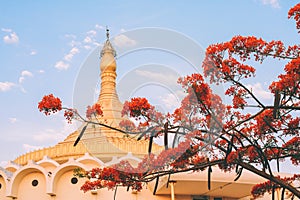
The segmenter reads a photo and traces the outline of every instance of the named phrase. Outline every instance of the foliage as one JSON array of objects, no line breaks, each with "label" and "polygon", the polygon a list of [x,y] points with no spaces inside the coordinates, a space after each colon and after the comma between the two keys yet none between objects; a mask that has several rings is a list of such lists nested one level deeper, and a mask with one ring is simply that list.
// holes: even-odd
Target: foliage
[{"label": "foliage", "polygon": [[[110,127],[113,129],[131,135],[138,135],[138,140],[145,138],[149,140],[149,153],[137,167],[132,167],[128,161],[100,169],[94,169],[82,174],[90,179],[82,187],[83,191],[106,187],[110,189],[116,188],[118,185],[130,187],[135,190],[142,190],[142,184],[154,180],[158,181],[159,177],[176,173],[208,169],[208,185],[210,189],[210,179],[211,167],[215,165],[225,171],[236,169],[237,174],[236,181],[245,169],[267,179],[268,182],[256,185],[252,191],[252,195],[256,198],[277,188],[282,188],[289,191],[300,199],[300,193],[291,183],[299,179],[299,175],[283,178],[274,175],[270,165],[270,161],[275,161],[279,172],[280,163],[289,158],[295,166],[300,164],[299,112],[300,108],[300,45],[286,46],[280,41],[268,41],[252,36],[235,36],[230,41],[211,45],[207,48],[205,58],[203,62],[204,76],[200,74],[194,74],[179,79],[178,83],[185,89],[186,95],[181,104],[173,113],[161,114],[144,98],[134,98],[124,104],[122,115],[135,118],[139,123],[136,125],[128,120],[124,120],[120,123],[120,127]],[[265,106],[245,83],[245,80],[255,76],[255,68],[247,63],[251,60],[263,65],[266,59],[287,60],[283,73],[278,75],[278,80],[274,80],[268,88],[274,97],[274,104]],[[91,116],[98,116],[104,114],[98,104],[88,108],[86,118],[81,117],[74,109],[66,109],[65,117],[70,121],[76,116],[82,121],[108,127],[109,126],[99,122],[93,122]],[[60,100],[52,95],[47,95],[39,104],[38,109],[48,115],[62,109]],[[220,96],[214,93],[209,84],[203,78],[209,78],[210,84],[223,84],[225,88],[224,95],[230,100],[230,104],[225,104]],[[151,153],[153,138],[163,136],[165,150],[157,155]],[[296,19],[297,29],[300,29],[300,4],[298,4],[288,12],[288,17]],[[173,142],[169,145],[168,134],[173,134],[174,138]]]}]

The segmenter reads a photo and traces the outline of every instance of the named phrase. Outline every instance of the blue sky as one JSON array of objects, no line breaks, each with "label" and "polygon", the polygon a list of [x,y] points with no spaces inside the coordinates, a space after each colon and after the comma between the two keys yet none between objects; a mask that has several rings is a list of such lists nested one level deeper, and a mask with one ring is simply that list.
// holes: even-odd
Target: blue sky
[{"label": "blue sky", "polygon": [[[61,114],[49,118],[38,112],[37,105],[43,95],[52,93],[62,98],[65,105],[72,106],[74,90],[80,70],[84,64],[94,52],[95,48],[100,48],[105,39],[105,25],[109,26],[110,33],[117,50],[125,46],[130,47],[142,42],[130,37],[130,31],[147,27],[155,27],[171,31],[187,37],[204,49],[210,44],[229,40],[236,35],[254,35],[269,40],[275,39],[280,40],[287,44],[297,44],[299,40],[294,21],[287,19],[287,12],[297,1],[270,0],[188,1],[117,1],[113,3],[106,1],[81,1],[81,3],[72,1],[28,1],[1,1],[0,11],[1,15],[0,20],[0,119],[1,123],[0,140],[0,162],[14,159],[19,155],[36,148],[51,146],[64,139],[76,127],[65,123]],[[118,61],[118,82],[130,78],[130,72],[138,73],[142,76],[155,77],[157,71],[150,73],[151,66],[155,63],[155,67],[168,69],[173,65],[176,69],[168,77],[187,74],[193,71],[187,67],[187,63],[166,53],[152,50],[146,50],[124,55]],[[268,102],[267,84],[276,78],[277,74],[282,70],[282,66],[277,63],[271,61],[262,67],[258,66],[257,78],[248,83]],[[167,97],[161,95],[165,90],[160,88],[152,90],[144,86],[144,90],[137,88],[134,93],[138,95],[150,95],[155,91],[160,91],[156,104],[171,103],[174,96],[168,101],[162,101]],[[98,70],[99,66],[96,62],[94,67]]]}]

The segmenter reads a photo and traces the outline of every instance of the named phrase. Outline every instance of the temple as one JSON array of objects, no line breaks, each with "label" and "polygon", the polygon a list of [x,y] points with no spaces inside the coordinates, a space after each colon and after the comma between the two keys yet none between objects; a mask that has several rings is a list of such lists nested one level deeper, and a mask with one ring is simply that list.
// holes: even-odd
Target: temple
[{"label": "temple", "polygon": [[[67,136],[65,140],[60,142],[54,146],[27,153],[18,157],[13,161],[9,162],[5,168],[0,168],[0,200],[7,200],[15,199],[22,200],[66,200],[73,199],[80,200],[113,199],[114,195],[114,191],[105,189],[95,190],[85,193],[79,189],[87,179],[74,177],[73,170],[78,167],[87,170],[97,167],[109,166],[117,163],[123,160],[128,160],[131,164],[135,165],[147,154],[148,146],[148,141],[144,140],[137,141],[111,129],[99,126],[89,125],[86,130],[83,137],[75,147],[73,145],[80,132],[82,127]],[[221,172],[218,168],[213,168],[211,190],[207,189],[207,172],[203,172],[185,173],[173,175],[169,187],[166,187],[168,177],[161,177],[155,196],[153,192],[154,183],[149,183],[141,192],[131,191],[126,191],[126,188],[119,188],[116,194],[116,199],[138,199],[143,200],[147,199],[162,200],[172,199],[185,200],[227,200],[250,199],[250,192],[253,185],[265,180],[248,172],[244,172],[238,181],[234,181],[235,174]],[[107,30],[107,37],[100,54],[101,59],[100,66],[101,91],[97,102],[102,106],[103,112],[103,116],[93,120],[99,120],[113,126],[117,126],[122,119],[121,112],[123,105],[120,101],[116,89],[117,66],[115,58],[116,53],[109,39],[109,33]],[[155,144],[152,148],[154,152],[158,152],[162,150],[161,146]]]}]

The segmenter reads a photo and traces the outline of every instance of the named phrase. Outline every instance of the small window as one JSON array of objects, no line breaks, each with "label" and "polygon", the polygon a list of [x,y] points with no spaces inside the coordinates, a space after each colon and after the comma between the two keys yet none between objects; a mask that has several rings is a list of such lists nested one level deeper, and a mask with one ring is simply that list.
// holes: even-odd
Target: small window
[{"label": "small window", "polygon": [[36,187],[38,184],[38,180],[33,180],[32,182],[32,186]]},{"label": "small window", "polygon": [[71,180],[72,185],[73,184],[77,184],[78,183],[78,179],[75,177],[74,176]]},{"label": "small window", "polygon": [[0,182],[0,190],[2,188],[2,184]]},{"label": "small window", "polygon": [[214,197],[214,200],[222,200],[222,197]]}]

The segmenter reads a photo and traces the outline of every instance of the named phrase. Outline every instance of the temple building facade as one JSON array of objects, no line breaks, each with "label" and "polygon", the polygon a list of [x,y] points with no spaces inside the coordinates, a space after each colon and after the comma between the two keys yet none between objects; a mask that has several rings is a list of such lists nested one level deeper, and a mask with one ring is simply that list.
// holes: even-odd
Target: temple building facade
[{"label": "temple building facade", "polygon": [[[252,186],[265,180],[248,172],[244,172],[238,181],[234,181],[235,173],[223,173],[217,168],[213,168],[211,187],[208,191],[207,182],[207,172],[190,172],[172,175],[172,182],[166,188],[168,177],[161,177],[155,196],[153,193],[154,187],[154,182],[146,185],[141,192],[132,191],[125,188],[119,187],[117,192],[105,189],[91,191],[84,193],[80,188],[85,182],[86,178],[78,178],[74,176],[74,169],[81,168],[85,170],[89,170],[96,167],[103,167],[112,165],[118,163],[123,160],[128,160],[132,165],[136,165],[147,154],[148,146],[148,140],[142,140],[138,141],[124,136],[123,134],[104,127],[89,125],[86,130],[84,136],[75,147],[73,145],[80,132],[81,128],[74,132],[68,135],[66,139],[51,147],[45,148],[24,154],[9,162],[4,168],[0,168],[0,200],[75,200],[113,200],[115,195],[116,199],[123,200],[167,200],[171,199],[186,200],[241,200],[251,199],[250,193]],[[111,44],[108,36],[100,54],[101,58],[100,67],[101,91],[97,102],[103,107],[103,116],[99,120],[116,127],[122,119],[121,112],[123,105],[119,100],[116,90],[116,71],[117,67],[115,58],[116,53]],[[155,144],[153,147],[153,152],[158,152],[162,150],[161,146]],[[270,199],[269,196],[264,199]]]}]

